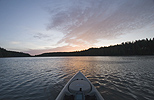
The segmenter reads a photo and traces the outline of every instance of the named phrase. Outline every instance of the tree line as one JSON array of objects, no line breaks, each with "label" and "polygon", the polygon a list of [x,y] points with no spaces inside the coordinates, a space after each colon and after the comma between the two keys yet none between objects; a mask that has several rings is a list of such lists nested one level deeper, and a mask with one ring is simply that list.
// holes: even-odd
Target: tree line
[{"label": "tree line", "polygon": [[[154,38],[152,39],[146,39],[138,40],[130,42],[124,42],[120,44],[115,45],[106,47],[94,48],[90,48],[86,50],[70,52],[58,52],[44,53],[39,55],[35,55],[35,57],[40,57],[57,56],[125,56],[142,55],[154,55]],[[13,51],[9,51],[5,49],[0,47],[0,57],[30,57],[31,55],[27,53]]]},{"label": "tree line", "polygon": [[49,56],[124,56],[141,55],[154,55],[154,37],[153,39],[149,39],[145,38],[147,39],[138,40],[130,42],[124,42],[120,44],[115,45],[106,47],[94,48],[90,48],[87,50],[78,51],[70,52],[56,52],[48,53],[44,53],[40,55],[35,55],[38,56],[46,56],[44,57]]},{"label": "tree line", "polygon": [[13,51],[9,51],[5,49],[0,47],[0,57],[30,57],[30,55],[26,53]]}]

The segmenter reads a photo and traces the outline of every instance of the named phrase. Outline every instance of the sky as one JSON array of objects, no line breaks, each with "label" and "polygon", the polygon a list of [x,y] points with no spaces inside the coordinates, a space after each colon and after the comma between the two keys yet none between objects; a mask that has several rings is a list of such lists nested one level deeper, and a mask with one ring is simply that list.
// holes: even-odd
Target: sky
[{"label": "sky", "polygon": [[150,38],[154,38],[154,0],[0,0],[0,47],[4,48],[8,50],[18,51],[28,53],[32,55],[35,55],[47,52],[57,52],[78,51],[87,49],[93,47],[100,47],[114,45],[129,41],[133,41],[141,39]]}]

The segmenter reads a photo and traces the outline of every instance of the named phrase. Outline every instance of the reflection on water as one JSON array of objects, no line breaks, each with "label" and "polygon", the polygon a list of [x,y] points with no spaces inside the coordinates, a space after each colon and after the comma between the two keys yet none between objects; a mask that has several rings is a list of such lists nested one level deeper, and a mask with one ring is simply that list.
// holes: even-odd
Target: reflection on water
[{"label": "reflection on water", "polygon": [[105,99],[106,100],[153,100],[154,98],[154,77],[153,79],[154,73],[154,56],[134,57],[136,56],[130,57],[109,57],[59,57],[25,58],[0,58],[0,100],[23,100],[27,99],[32,100],[54,100],[63,87],[74,74],[80,71],[91,81]]}]

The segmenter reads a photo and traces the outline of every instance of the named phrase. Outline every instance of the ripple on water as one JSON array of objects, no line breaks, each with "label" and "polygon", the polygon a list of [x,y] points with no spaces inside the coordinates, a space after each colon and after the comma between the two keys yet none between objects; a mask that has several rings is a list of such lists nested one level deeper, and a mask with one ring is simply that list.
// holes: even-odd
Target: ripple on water
[{"label": "ripple on water", "polygon": [[38,58],[32,57],[34,58],[10,58],[0,59],[0,100],[54,100],[61,90],[69,80],[76,72],[81,71],[92,83],[98,90],[105,99],[106,100],[154,100],[154,77],[153,79],[154,74],[153,69],[154,61],[153,57],[148,57],[148,60],[142,58],[145,57],[54,57],[46,57]]}]

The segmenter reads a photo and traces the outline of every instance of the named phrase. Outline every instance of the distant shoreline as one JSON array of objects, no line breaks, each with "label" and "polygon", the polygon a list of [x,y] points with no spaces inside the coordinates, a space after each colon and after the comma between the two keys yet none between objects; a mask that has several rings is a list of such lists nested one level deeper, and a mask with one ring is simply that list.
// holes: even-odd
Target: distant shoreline
[{"label": "distant shoreline", "polygon": [[0,58],[5,57],[56,57],[73,56],[151,56],[149,55],[153,56],[154,54],[154,38],[152,39],[147,39],[137,40],[134,42],[124,42],[120,44],[115,45],[106,47],[94,48],[90,48],[86,50],[70,52],[54,52],[44,53],[39,55],[35,55],[33,56],[27,53],[13,51],[9,51],[5,49],[1,48],[0,49]]},{"label": "distant shoreline", "polygon": [[39,55],[35,55],[36,57],[40,57],[43,56],[41,57],[56,56],[134,56],[139,55],[137,56],[148,55],[154,55],[154,37],[153,40],[149,39],[148,41],[148,39],[144,40],[146,39],[141,40],[137,40],[134,42],[127,42],[120,44],[115,45],[106,47],[94,48],[90,48],[87,50],[78,51],[70,52],[58,52],[44,53]]}]

